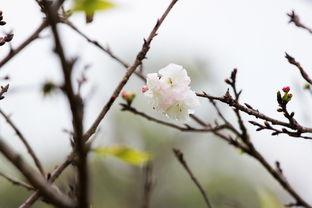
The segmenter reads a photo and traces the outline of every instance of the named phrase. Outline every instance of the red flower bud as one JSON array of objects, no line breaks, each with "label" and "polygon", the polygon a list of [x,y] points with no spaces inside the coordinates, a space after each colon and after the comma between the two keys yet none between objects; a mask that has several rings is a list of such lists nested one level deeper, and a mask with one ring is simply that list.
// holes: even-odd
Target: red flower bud
[{"label": "red flower bud", "polygon": [[142,93],[145,93],[149,88],[145,85],[141,88]]},{"label": "red flower bud", "polygon": [[288,93],[290,91],[290,87],[288,86],[282,88],[283,92]]}]

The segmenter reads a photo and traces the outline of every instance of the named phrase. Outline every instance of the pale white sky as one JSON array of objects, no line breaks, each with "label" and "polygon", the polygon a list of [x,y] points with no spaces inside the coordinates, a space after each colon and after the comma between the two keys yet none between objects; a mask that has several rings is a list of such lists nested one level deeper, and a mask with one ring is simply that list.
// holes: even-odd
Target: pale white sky
[{"label": "pale white sky", "polygon": [[[302,92],[300,88],[304,83],[293,66],[289,65],[284,57],[285,51],[297,58],[308,71],[312,65],[311,53],[312,37],[307,32],[287,24],[288,20],[286,13],[294,9],[300,16],[303,22],[312,26],[312,1],[304,0],[186,0],[180,0],[165,22],[152,45],[147,63],[155,61],[155,57],[165,57],[169,60],[178,56],[188,60],[198,57],[205,59],[214,73],[218,73],[217,82],[222,82],[234,67],[239,68],[238,80],[239,86],[244,89],[242,100],[254,106],[263,112],[282,118],[276,111],[275,95],[277,90],[286,85],[290,85],[294,90],[294,101],[289,106],[296,111],[298,118],[307,125],[312,124],[304,118],[303,113],[310,113],[306,105],[311,105],[311,97],[303,92],[303,98],[296,97]],[[7,98],[0,103],[1,108],[12,115],[12,118],[22,130],[40,156],[52,156],[61,159],[69,149],[67,136],[61,130],[70,126],[68,108],[62,96],[45,99],[39,94],[37,89],[44,80],[61,80],[58,60],[51,53],[51,40],[44,38],[32,44],[11,62],[0,69],[0,76],[11,75],[12,92],[7,94]],[[129,62],[133,60],[142,43],[143,37],[146,37],[157,19],[169,3],[169,0],[135,0],[127,1],[119,0],[117,8],[109,12],[97,14],[93,24],[84,25],[83,15],[74,15],[73,20],[80,28],[92,37],[104,44],[108,44],[115,53]],[[311,142],[285,137],[272,138],[266,132],[254,133],[255,128],[251,127],[256,145],[271,161],[280,160],[290,181],[295,183],[295,187],[307,196],[307,200],[312,203],[312,177],[307,176],[311,172],[312,156]],[[120,78],[123,69],[64,26],[61,28],[68,54],[81,56],[80,67],[85,63],[92,63],[93,67],[88,75],[95,84],[87,89],[113,89]],[[17,47],[40,23],[41,15],[34,0],[0,0],[5,19],[8,23],[4,30],[13,30],[15,35],[12,44]],[[94,90],[92,101],[88,105],[86,125],[90,123],[109,96],[110,91]],[[0,132],[15,148],[22,147],[4,122],[0,120]],[[105,120],[102,128],[109,136],[110,123]],[[225,89],[195,89],[222,93]],[[0,59],[8,52],[1,47]],[[103,71],[110,71],[105,77]],[[45,30],[44,37],[49,34]],[[147,69],[152,71],[157,69]],[[13,91],[15,86],[17,91]]]}]

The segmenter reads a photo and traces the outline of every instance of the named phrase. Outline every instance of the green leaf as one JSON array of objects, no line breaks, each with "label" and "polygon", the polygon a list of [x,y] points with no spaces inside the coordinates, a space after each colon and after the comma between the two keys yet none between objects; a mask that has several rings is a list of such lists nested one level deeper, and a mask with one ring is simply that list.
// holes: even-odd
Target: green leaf
[{"label": "green leaf", "polygon": [[93,15],[95,11],[101,11],[110,9],[116,6],[115,5],[115,4],[106,0],[74,0],[73,12],[74,11],[82,11],[86,13],[86,15]]},{"label": "green leaf", "polygon": [[260,207],[263,208],[282,208],[284,207],[281,203],[277,198],[275,195],[275,194],[268,190],[264,189],[263,189],[258,192],[258,193],[260,201]]},{"label": "green leaf", "polygon": [[103,10],[107,10],[112,8],[116,5],[106,0],[74,0],[74,5],[72,10],[75,12],[76,11],[81,11],[85,12],[86,18],[86,23],[91,23],[93,20],[94,13],[97,11]]},{"label": "green leaf", "polygon": [[108,156],[106,155],[114,156],[130,164],[135,165],[140,165],[150,160],[151,158],[150,154],[146,153],[147,152],[142,152],[132,149],[132,148],[120,145],[112,145],[114,146],[102,147],[94,149],[92,150],[99,155]]}]

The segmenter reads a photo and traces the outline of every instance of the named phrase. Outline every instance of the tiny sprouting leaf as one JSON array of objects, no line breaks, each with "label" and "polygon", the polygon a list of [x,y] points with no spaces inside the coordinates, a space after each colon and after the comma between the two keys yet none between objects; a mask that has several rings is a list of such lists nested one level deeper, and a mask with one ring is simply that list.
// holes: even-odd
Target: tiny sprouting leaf
[{"label": "tiny sprouting leaf", "polygon": [[95,13],[93,12],[107,10],[112,8],[116,5],[115,4],[106,0],[74,0],[73,12],[74,11],[81,11],[85,12],[87,16],[92,15]]},{"label": "tiny sprouting leaf", "polygon": [[99,155],[106,156],[113,156],[118,158],[127,163],[134,165],[139,165],[143,164],[151,159],[151,157],[149,153],[139,151],[126,146],[120,145],[113,145],[111,146],[101,147],[93,149],[93,153],[94,152]]}]

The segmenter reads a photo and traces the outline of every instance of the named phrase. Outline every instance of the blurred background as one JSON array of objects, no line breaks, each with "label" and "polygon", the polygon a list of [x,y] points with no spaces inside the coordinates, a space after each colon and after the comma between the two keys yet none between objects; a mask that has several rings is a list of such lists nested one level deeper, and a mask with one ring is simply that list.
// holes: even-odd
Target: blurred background
[{"label": "blurred background", "polygon": [[[289,19],[286,14],[295,10],[303,23],[312,26],[312,1],[308,0],[250,0],[181,0],[176,5],[160,29],[159,34],[152,43],[148,58],[144,63],[144,73],[155,72],[170,63],[184,65],[192,79],[192,89],[198,92],[204,91],[217,96],[223,95],[227,87],[224,82],[234,67],[238,69],[238,87],[243,89],[242,101],[273,117],[283,119],[277,112],[276,92],[286,85],[291,87],[294,97],[289,105],[290,109],[296,112],[297,119],[307,126],[311,125],[310,109],[306,106],[311,105],[311,95],[303,89],[304,81],[294,67],[290,65],[284,57],[285,51],[295,57],[308,72],[312,64],[311,53],[312,37],[308,32],[287,23]],[[103,122],[95,139],[94,148],[114,144],[123,144],[139,150],[150,152],[153,158],[155,183],[150,207],[157,208],[172,208],[205,207],[202,197],[184,170],[174,157],[171,149],[175,147],[182,150],[189,165],[207,191],[215,207],[264,208],[276,208],[293,201],[259,163],[210,134],[198,133],[183,133],[145,120],[128,112],[121,112],[118,103],[124,102],[119,98]],[[41,38],[30,45],[0,69],[0,77],[9,76],[10,81],[0,81],[1,86],[10,82],[10,89],[0,106],[11,118],[21,130],[45,165],[46,169],[50,170],[62,161],[71,150],[68,134],[64,130],[71,130],[71,116],[66,99],[60,92],[44,97],[41,88],[46,81],[62,84],[62,76],[58,59],[52,51],[53,45],[49,29],[40,34]],[[76,13],[70,18],[78,27],[92,38],[109,47],[119,57],[128,63],[132,63],[143,42],[143,38],[148,36],[157,19],[169,4],[170,0],[134,0],[130,1],[112,0],[117,5],[114,9],[96,13],[92,24],[86,24],[83,13]],[[65,25],[59,26],[68,57],[80,57],[73,74],[77,79],[85,66],[89,65],[86,75],[89,81],[83,86],[82,94],[86,102],[84,125],[88,128],[112,92],[124,73],[124,68],[102,52],[87,42]],[[115,158],[90,155],[90,169],[92,177],[92,201],[95,208],[105,207],[114,208],[139,207],[142,202],[143,184],[144,180],[142,167],[129,165]],[[293,186],[308,202],[312,203],[312,177],[310,176],[312,160],[312,147],[310,141],[282,136],[271,137],[269,132],[256,132],[254,126],[248,126],[252,140],[260,151],[271,164],[279,160],[285,175]],[[1,28],[1,32],[13,31],[14,35],[11,47],[16,47],[28,37],[41,23],[43,16],[34,0],[1,0],[1,9],[7,25]],[[31,193],[13,185],[0,177],[0,206],[5,208],[18,207]],[[144,83],[134,75],[124,89],[128,91],[137,92],[137,97],[133,104],[138,109],[163,120],[168,120],[154,111],[139,91]],[[24,147],[4,120],[0,118],[0,135],[13,147],[32,163]],[[206,100],[201,100],[201,106],[195,113],[208,122],[212,122],[218,117]],[[0,156],[0,171],[21,179],[23,177],[4,158]],[[66,188],[66,181],[72,180],[71,169],[68,169],[57,182],[62,187]],[[0,60],[8,53],[10,48],[7,44],[0,49]],[[234,118],[227,106],[220,105],[229,118]],[[34,207],[51,207],[39,201]],[[246,121],[255,119],[245,115]]]}]

